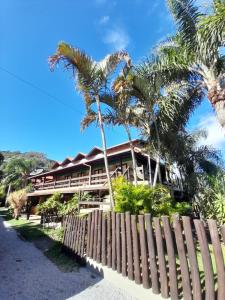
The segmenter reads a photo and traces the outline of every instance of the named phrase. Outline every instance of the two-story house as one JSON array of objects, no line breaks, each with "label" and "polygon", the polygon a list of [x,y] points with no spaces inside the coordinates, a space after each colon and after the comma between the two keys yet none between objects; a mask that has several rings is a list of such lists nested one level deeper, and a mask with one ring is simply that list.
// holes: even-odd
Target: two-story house
[{"label": "two-story house", "polygon": [[[34,175],[29,178],[33,186],[33,191],[27,195],[37,203],[42,199],[43,200],[56,191],[60,193],[65,200],[72,196],[75,193],[79,193],[79,204],[80,208],[95,207],[99,207],[103,209],[109,208],[109,194],[105,169],[103,151],[98,147],[93,147],[88,154],[80,152],[74,157],[67,157],[61,162],[56,162],[50,171]],[[106,149],[107,153],[111,179],[121,175],[128,180],[132,182],[134,181],[131,151],[129,141]],[[154,177],[156,166],[156,160],[150,157],[144,150],[144,142],[137,140],[132,141],[134,147],[137,170],[137,177],[138,183],[151,184]],[[160,164],[162,183],[168,185],[174,190],[181,191],[182,187],[181,181],[175,174],[170,173],[162,162]],[[90,197],[87,201],[87,195]]]}]

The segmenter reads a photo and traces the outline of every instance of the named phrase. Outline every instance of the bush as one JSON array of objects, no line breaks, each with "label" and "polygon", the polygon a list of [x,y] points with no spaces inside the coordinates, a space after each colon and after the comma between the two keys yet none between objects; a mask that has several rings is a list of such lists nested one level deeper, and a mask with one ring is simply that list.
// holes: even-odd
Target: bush
[{"label": "bush", "polygon": [[63,205],[61,202],[61,194],[57,192],[56,192],[45,201],[44,202],[37,205],[37,210],[39,214],[45,214],[58,215],[60,211],[64,210],[63,209]]},{"label": "bush", "polygon": [[127,181],[121,176],[113,180],[113,187],[115,203],[115,212],[124,212],[128,211],[132,214],[147,213],[151,213],[155,216],[167,215],[171,216],[173,214],[177,213],[183,215],[188,215],[191,211],[191,207],[189,203],[184,202],[180,203],[177,203],[172,199],[169,188],[159,184],[154,187],[152,187],[145,185],[138,185],[136,186],[131,183]]},{"label": "bush", "polygon": [[78,209],[78,199],[79,197],[77,193],[75,193],[71,199],[65,203],[63,205],[62,209],[60,211],[60,215],[64,216],[65,215],[69,214],[73,214],[77,213]]},{"label": "bush", "polygon": [[195,196],[194,201],[194,205],[195,211],[199,214],[201,218],[205,220],[211,218],[216,219],[219,224],[225,224],[225,179],[223,173],[219,173],[215,176],[202,176],[199,181],[198,193]]},{"label": "bush", "polygon": [[12,208],[14,213],[14,218],[18,220],[21,212],[21,210],[25,205],[27,201],[27,194],[25,189],[21,189],[23,190],[20,190],[10,193],[8,197],[7,196],[7,200]]}]

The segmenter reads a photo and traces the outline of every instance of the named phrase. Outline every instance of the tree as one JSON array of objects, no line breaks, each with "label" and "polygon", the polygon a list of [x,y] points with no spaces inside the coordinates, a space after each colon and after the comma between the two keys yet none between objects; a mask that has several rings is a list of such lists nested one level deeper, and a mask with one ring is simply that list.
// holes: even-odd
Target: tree
[{"label": "tree", "polygon": [[7,198],[7,200],[12,208],[13,208],[14,214],[14,218],[18,220],[21,212],[21,210],[25,205],[27,201],[27,194],[25,189],[21,189],[21,190],[16,191],[9,194]]},{"label": "tree", "polygon": [[199,86],[204,93],[207,92],[207,96],[209,100],[216,112],[218,120],[222,127],[225,128],[225,56],[220,52],[220,48],[224,46],[225,36],[225,0],[213,0],[211,13],[207,15],[202,14],[199,8],[195,5],[193,0],[168,0],[169,9],[175,20],[177,31],[176,35],[167,39],[156,47],[154,55],[143,64],[146,78],[153,81],[160,80],[162,87],[166,86],[172,82],[178,82],[185,80],[198,82]]},{"label": "tree", "polygon": [[56,54],[52,55],[49,59],[50,66],[53,71],[55,66],[58,62],[63,62],[66,69],[72,69],[74,76],[76,82],[77,88],[83,95],[87,110],[90,103],[95,102],[97,110],[99,126],[102,140],[102,144],[104,156],[105,166],[107,177],[108,182],[111,205],[113,208],[113,196],[111,180],[110,176],[108,163],[106,141],[104,127],[102,117],[102,111],[100,99],[102,94],[104,94],[107,89],[109,85],[109,81],[110,77],[116,69],[116,68],[123,60],[126,66],[130,64],[130,59],[127,53],[123,51],[119,51],[112,54],[106,56],[102,61],[98,62],[95,61],[84,52],[77,48],[73,48],[73,47],[63,42],[61,42],[58,47]]},{"label": "tree", "polygon": [[9,186],[10,185],[12,189],[17,190],[25,187],[27,183],[27,178],[32,171],[36,169],[36,161],[32,160],[25,159],[21,157],[17,157],[19,158],[13,158],[4,163],[3,168],[3,172],[4,176],[3,181],[2,181],[5,186]]},{"label": "tree", "polygon": [[[103,121],[106,125],[110,125],[117,126],[115,125],[123,126],[127,134],[131,152],[133,169],[134,183],[137,186],[137,174],[136,167],[137,169],[134,147],[131,135],[130,127],[134,122],[134,118],[137,116],[133,112],[134,107],[131,107],[131,104],[128,99],[121,101],[120,97],[112,91],[112,94],[103,95],[100,101],[108,106],[108,107],[103,116]],[[98,122],[97,114],[93,110],[89,109],[87,114],[82,121],[81,124],[82,129],[87,128],[92,122]]]}]

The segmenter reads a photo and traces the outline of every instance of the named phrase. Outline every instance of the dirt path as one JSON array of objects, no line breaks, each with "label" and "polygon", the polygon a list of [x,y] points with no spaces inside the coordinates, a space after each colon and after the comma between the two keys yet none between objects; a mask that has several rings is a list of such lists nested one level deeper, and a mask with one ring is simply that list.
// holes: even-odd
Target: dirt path
[{"label": "dirt path", "polygon": [[94,274],[86,268],[80,268],[78,272],[63,273],[35,247],[32,243],[21,240],[13,229],[0,217],[0,299],[3,300],[59,300],[68,299],[79,300],[83,299],[90,300],[136,300],[124,291],[113,286],[112,283]]}]

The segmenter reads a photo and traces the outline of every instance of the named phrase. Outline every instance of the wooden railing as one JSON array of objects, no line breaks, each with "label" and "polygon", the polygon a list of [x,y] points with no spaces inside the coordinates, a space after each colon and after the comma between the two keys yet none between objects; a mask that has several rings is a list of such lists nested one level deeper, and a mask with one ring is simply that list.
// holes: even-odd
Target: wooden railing
[{"label": "wooden railing", "polygon": [[[95,174],[91,175],[91,179],[89,175],[85,176],[72,178],[63,180],[60,180],[42,183],[36,184],[35,183],[34,188],[37,190],[45,190],[52,189],[65,188],[82,186],[95,185],[103,185],[107,181],[107,177],[106,173],[103,173],[99,174]],[[113,175],[115,171],[111,171],[110,173],[111,177]]]},{"label": "wooden railing", "polygon": [[170,297],[174,300],[182,299],[187,300],[192,299],[197,300],[201,300],[205,299],[212,300],[216,299],[221,300],[225,300],[225,267],[224,262],[225,250],[224,246],[225,240],[225,225],[219,227],[216,220],[209,220],[205,223],[197,219],[193,220],[188,217],[183,217],[173,216],[172,220],[166,216],[152,218],[150,214],[136,216],[129,213],[118,213],[112,212],[104,213],[96,209],[87,216],[89,217],[67,216],[64,220],[64,235],[63,242],[64,246],[82,257],[87,257],[123,275],[138,284],[142,284],[144,288],[151,288],[154,293],[161,294],[164,299]]}]

